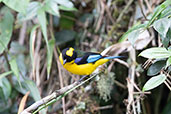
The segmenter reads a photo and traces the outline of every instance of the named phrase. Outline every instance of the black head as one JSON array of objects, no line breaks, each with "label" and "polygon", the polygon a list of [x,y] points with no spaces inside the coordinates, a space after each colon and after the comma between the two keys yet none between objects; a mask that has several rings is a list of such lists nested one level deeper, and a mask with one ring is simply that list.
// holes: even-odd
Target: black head
[{"label": "black head", "polygon": [[66,62],[70,62],[76,59],[77,58],[77,54],[74,50],[74,48],[70,47],[71,48],[67,48],[63,50],[62,51],[63,64],[68,63]]}]

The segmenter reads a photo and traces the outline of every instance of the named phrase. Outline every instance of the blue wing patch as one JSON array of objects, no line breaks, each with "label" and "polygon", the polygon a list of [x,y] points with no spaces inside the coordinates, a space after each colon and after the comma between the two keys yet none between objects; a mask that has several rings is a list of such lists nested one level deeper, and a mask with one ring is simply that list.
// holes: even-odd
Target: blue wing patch
[{"label": "blue wing patch", "polygon": [[87,62],[90,63],[94,62],[100,59],[101,58],[103,57],[100,55],[91,55],[87,58]]},{"label": "blue wing patch", "polygon": [[76,58],[75,61],[76,65],[77,64],[81,61],[82,57],[78,58]]}]

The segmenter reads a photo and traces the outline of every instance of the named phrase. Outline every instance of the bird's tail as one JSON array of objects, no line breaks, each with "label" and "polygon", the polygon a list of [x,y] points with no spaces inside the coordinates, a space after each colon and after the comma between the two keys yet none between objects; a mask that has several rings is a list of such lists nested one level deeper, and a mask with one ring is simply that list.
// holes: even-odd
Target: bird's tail
[{"label": "bird's tail", "polygon": [[106,56],[108,57],[104,57],[104,59],[110,59],[121,58],[125,58],[125,56]]}]

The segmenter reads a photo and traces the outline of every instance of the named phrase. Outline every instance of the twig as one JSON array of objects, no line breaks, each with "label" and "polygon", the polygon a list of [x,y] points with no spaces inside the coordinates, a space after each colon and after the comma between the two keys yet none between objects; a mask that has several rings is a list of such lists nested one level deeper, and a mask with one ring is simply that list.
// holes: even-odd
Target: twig
[{"label": "twig", "polygon": [[135,106],[133,94],[134,90],[134,86],[135,74],[135,66],[136,68],[135,64],[136,58],[135,49],[132,49],[129,54],[130,54],[130,58],[132,59],[132,63],[129,70],[129,74],[127,80],[127,82],[128,86],[127,84],[128,88],[128,101],[127,110],[127,114],[129,114],[131,111],[131,106],[133,108],[134,114],[136,114]]},{"label": "twig", "polygon": [[116,21],[118,24],[122,19],[122,17],[126,11],[127,11],[129,7],[132,3],[134,0],[129,0],[127,4],[120,14]]},{"label": "twig", "polygon": [[141,91],[135,83],[136,82],[134,82],[128,78],[127,77],[127,82],[128,80],[131,84],[132,82],[133,87],[134,86],[140,93]]},{"label": "twig", "polygon": [[128,63],[120,59],[116,59],[118,58],[114,59],[115,61],[127,67],[128,69],[129,67]]},{"label": "twig", "polygon": [[139,94],[151,94],[151,92],[133,92],[133,94],[136,94],[134,95]]},{"label": "twig", "polygon": [[108,16],[113,25],[115,24],[115,22],[111,15],[111,13],[108,6],[103,2],[102,2],[104,6]]},{"label": "twig", "polygon": [[[60,82],[60,87],[63,88],[64,87],[63,82],[63,80],[61,72],[60,64],[58,56],[56,49],[55,47],[54,49],[54,53],[57,65],[58,65],[59,78]],[[63,114],[66,114],[65,103],[65,97],[62,98],[63,110]]]},{"label": "twig", "polygon": [[164,81],[165,84],[169,89],[171,92],[171,88],[167,82],[168,81]]},{"label": "twig", "polygon": [[123,84],[116,80],[114,80],[114,83],[120,87],[124,89],[127,89],[127,87]]},{"label": "twig", "polygon": [[23,22],[21,30],[20,28],[19,38],[19,42],[18,40],[19,44],[23,45],[24,44],[24,40],[26,36],[27,25],[27,21],[25,21],[26,22]]},{"label": "twig", "polygon": [[97,2],[99,2],[101,7],[100,12],[99,10],[100,14],[97,24],[95,31],[96,33],[98,31],[101,25],[103,18],[105,10],[105,7],[102,1],[103,0],[97,0]]},{"label": "twig", "polygon": [[[8,70],[10,70],[10,66],[8,58],[7,52],[6,49],[3,53],[4,57],[6,61]],[[7,77],[12,85],[13,85],[12,77],[10,76]]]},{"label": "twig", "polygon": [[80,83],[77,81],[70,85],[62,88],[60,90],[56,90],[56,91],[49,95],[36,102],[24,110],[21,114],[27,114],[31,113],[35,114],[36,113],[42,109],[59,100],[74,90],[87,82],[96,76],[98,75],[96,74],[94,75],[91,76],[91,77]]},{"label": "twig", "polygon": [[33,104],[24,110],[21,114],[25,114],[27,112],[28,113],[32,113],[33,112],[40,107],[40,106],[45,105],[50,101],[53,101],[51,100],[55,99],[60,95],[64,94],[64,93],[72,88],[78,84],[78,82],[76,82],[74,83],[59,90],[58,90],[47,96],[38,101],[37,101]]},{"label": "twig", "polygon": [[152,13],[153,10],[152,9],[148,1],[149,0],[145,0],[145,2],[148,8],[150,13]]},{"label": "twig", "polygon": [[142,7],[143,3],[142,0],[138,0],[140,1],[138,2],[140,7],[141,12],[143,16],[145,19],[145,20],[149,20],[146,18],[146,16],[143,11],[143,5]]},{"label": "twig", "polygon": [[97,107],[97,110],[101,110],[113,108],[113,105],[109,105],[105,106]]}]

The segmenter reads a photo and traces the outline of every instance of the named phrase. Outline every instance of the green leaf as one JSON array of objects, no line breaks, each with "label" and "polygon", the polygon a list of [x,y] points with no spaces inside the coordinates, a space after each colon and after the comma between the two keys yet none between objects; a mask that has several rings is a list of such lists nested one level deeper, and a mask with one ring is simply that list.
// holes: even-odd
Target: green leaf
[{"label": "green leaf", "polygon": [[167,32],[169,28],[170,26],[171,28],[171,19],[165,18],[161,18],[163,19],[160,19],[154,22],[153,25],[154,29],[164,37],[166,37]]},{"label": "green leaf", "polygon": [[159,73],[164,66],[165,66],[166,62],[165,60],[159,60],[161,61],[156,61],[155,63],[150,66],[147,72],[148,77],[149,76],[153,76]]},{"label": "green leaf", "polygon": [[0,22],[0,54],[3,53],[4,49],[6,49],[8,44],[10,40],[12,35],[13,25],[14,18],[9,9],[5,8],[2,8],[0,12],[0,15],[3,15],[3,17],[1,17]]},{"label": "green leaf", "polygon": [[10,45],[10,52],[12,55],[16,55],[25,53],[26,51],[26,50],[25,46],[24,46],[18,43],[20,42],[17,41],[12,41]]},{"label": "green leaf", "polygon": [[146,58],[155,59],[168,58],[170,55],[171,57],[171,51],[170,53],[167,49],[166,51],[166,48],[158,47],[152,47],[154,48],[150,48],[145,50],[138,55]]},{"label": "green leaf", "polygon": [[161,14],[159,18],[169,17],[171,14],[171,8],[167,7]]},{"label": "green leaf", "polygon": [[46,15],[44,10],[41,8],[40,7],[37,13],[38,17],[38,18],[41,28],[45,41],[47,46],[47,50],[49,51],[48,39],[47,34],[47,28],[46,24],[47,26],[46,20],[47,22],[46,17]]},{"label": "green leaf", "polygon": [[53,56],[53,51],[55,44],[55,39],[51,39],[49,42],[49,51],[47,57],[47,64],[48,62],[47,67],[47,72],[48,78],[49,78],[51,67]]},{"label": "green leaf", "polygon": [[166,64],[166,68],[171,65],[171,56],[170,56],[167,61]]},{"label": "green leaf", "polygon": [[168,33],[167,31],[166,37],[164,37],[161,35],[160,35],[162,39],[162,43],[164,46],[164,47],[168,48],[169,44],[170,41],[171,43],[171,36],[170,38],[171,34],[171,28],[169,28]]},{"label": "green leaf", "polygon": [[[24,95],[26,94],[26,92],[30,91],[31,94],[29,95],[35,100],[33,101],[37,101],[41,99],[40,93],[35,83],[36,82],[34,82],[26,77],[23,77],[23,80],[21,81],[22,89],[20,86],[17,82],[16,79],[13,78],[14,87],[16,90]],[[45,114],[45,111],[43,110],[42,109],[43,113],[41,114]]]},{"label": "green leaf", "polygon": [[128,34],[128,39],[131,44],[134,45],[135,42],[139,35],[139,33],[140,35],[143,30],[142,29],[138,29],[136,30],[135,30]]},{"label": "green leaf", "polygon": [[4,78],[0,78],[0,88],[2,88],[3,93],[5,100],[8,100],[9,97],[11,93],[12,88],[11,90],[11,85],[9,81],[8,81],[6,77],[2,77]]},{"label": "green leaf", "polygon": [[157,10],[153,13],[152,17],[148,23],[146,27],[147,28],[150,26],[161,13],[164,9],[166,9],[170,4],[171,6],[171,1],[169,0],[167,0],[164,2],[155,9]]},{"label": "green leaf", "polygon": [[[19,88],[21,87],[17,84],[19,83],[15,83],[15,88],[20,92],[24,94],[28,91],[30,91],[30,93],[31,97],[35,100],[33,101],[37,101],[41,99],[40,93],[35,83],[36,82],[32,82],[34,81],[28,79],[27,77],[22,77],[25,79],[20,83],[22,84],[22,88]],[[47,111],[43,110],[40,112],[43,114],[47,114],[45,112]]]},{"label": "green leaf", "polygon": [[56,41],[56,45],[59,45],[70,41],[74,39],[76,34],[76,32],[71,30],[63,30],[61,31],[56,33],[55,36]]},{"label": "green leaf", "polygon": [[160,74],[160,75],[150,78],[145,84],[143,88],[143,91],[147,91],[152,89],[155,88],[161,84],[166,80],[166,76],[164,74]]},{"label": "green leaf", "polygon": [[73,8],[74,6],[72,2],[68,0],[53,0],[58,4],[69,8]]},{"label": "green leaf", "polygon": [[30,46],[30,56],[32,64],[32,69],[34,72],[35,67],[34,69],[34,58],[33,53],[34,55],[34,48],[33,50],[34,46],[34,41],[36,37],[36,30],[39,26],[40,25],[36,25],[32,28],[30,36],[29,48]]},{"label": "green leaf", "polygon": [[57,3],[53,0],[50,0],[46,1],[44,6],[45,10],[46,11],[51,14],[59,17],[60,16],[59,11],[59,9]]},{"label": "green leaf", "polygon": [[1,74],[0,75],[0,81],[1,79],[1,78],[5,77],[13,73],[11,72],[13,71],[7,71],[9,72],[5,72]]},{"label": "green leaf", "polygon": [[18,82],[20,86],[21,86],[19,74],[18,64],[17,66],[16,58],[12,58],[9,62],[11,69],[16,77],[17,77]]},{"label": "green leaf", "polygon": [[128,35],[137,30],[144,28],[146,25],[147,24],[139,24],[137,25],[136,25],[131,28],[125,33],[124,32],[124,36],[123,34],[122,36],[119,40],[119,42],[121,42],[125,41]]},{"label": "green leaf", "polygon": [[41,3],[39,2],[30,2],[28,5],[27,10],[26,8],[26,13],[25,14],[23,13],[19,13],[17,16],[17,20],[20,21],[26,21],[34,18],[37,14],[37,10],[41,7]]},{"label": "green leaf", "polygon": [[39,91],[36,85],[33,81],[29,80],[26,80],[24,81],[28,90],[30,91],[31,95],[35,101],[37,101],[41,99]]},{"label": "green leaf", "polygon": [[25,13],[26,11],[26,9],[30,0],[3,0],[3,1],[5,4],[6,5],[14,10],[18,12]]},{"label": "green leaf", "polygon": [[78,11],[75,7],[71,8],[70,8],[63,6],[59,6],[60,11],[61,10],[68,11]]},{"label": "green leaf", "polygon": [[[73,28],[75,21],[73,20],[75,17],[73,13],[74,12],[62,12],[61,15],[60,22],[59,20],[60,24],[59,22],[60,27],[62,30],[65,29],[70,29],[71,30]],[[70,18],[65,18],[68,17]],[[72,18],[73,18],[73,19],[72,20]]]}]

